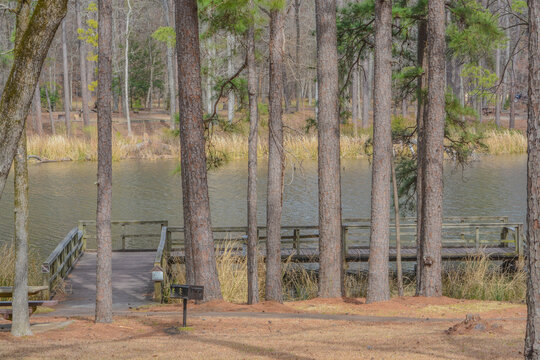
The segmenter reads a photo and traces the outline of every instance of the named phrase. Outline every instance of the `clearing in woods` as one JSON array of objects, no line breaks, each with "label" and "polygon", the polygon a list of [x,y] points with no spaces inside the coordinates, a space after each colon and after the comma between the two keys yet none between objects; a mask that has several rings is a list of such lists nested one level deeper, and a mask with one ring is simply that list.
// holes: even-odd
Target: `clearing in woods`
[{"label": "clearing in woods", "polygon": [[[72,323],[58,329],[38,333],[32,338],[14,339],[7,331],[8,323],[0,321],[0,359],[59,359],[75,357],[81,359],[111,358],[128,359],[168,359],[181,357],[192,359],[520,359],[522,355],[526,310],[525,305],[508,303],[461,300],[445,298],[435,299],[410,297],[394,298],[390,302],[365,305],[363,299],[318,299],[281,304],[265,303],[252,306],[215,302],[200,305],[190,304],[187,330],[178,329],[181,319],[181,305],[145,306],[116,316],[113,324],[94,324],[92,316],[71,317]],[[32,317],[32,323],[65,322],[67,318],[53,312]],[[462,321],[468,313],[480,314],[466,323]]]}]

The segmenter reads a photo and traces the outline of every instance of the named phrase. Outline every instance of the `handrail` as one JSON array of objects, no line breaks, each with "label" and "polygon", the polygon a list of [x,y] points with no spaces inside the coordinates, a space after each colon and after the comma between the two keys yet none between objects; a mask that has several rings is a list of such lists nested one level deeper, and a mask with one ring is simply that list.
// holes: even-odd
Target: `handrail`
[{"label": "handrail", "polygon": [[168,273],[167,269],[168,261],[168,256],[170,247],[169,244],[169,232],[167,226],[162,226],[161,230],[160,241],[156,253],[154,260],[154,264],[152,271],[152,278],[154,281],[154,301],[161,302],[163,296],[163,291],[166,287],[168,283]]},{"label": "handrail", "polygon": [[41,268],[43,279],[43,285],[48,287],[49,296],[53,295],[57,281],[60,279],[65,279],[70,272],[77,261],[83,255],[84,251],[83,232],[77,228],[73,228],[57,246],[42,264]]},{"label": "handrail", "polygon": [[[160,234],[158,233],[130,233],[125,229],[131,225],[153,225],[168,226],[168,220],[113,220],[110,225],[121,225],[122,227],[120,238],[122,247],[113,249],[113,251],[155,251],[154,247],[142,249],[137,248],[137,249],[130,248],[127,242],[128,239],[141,238],[159,238]],[[89,235],[86,229],[89,226],[96,226],[96,220],[79,220],[79,229],[83,231],[83,242],[86,244],[89,239],[96,240],[96,235]]]},{"label": "handrail", "polygon": [[[514,250],[517,256],[523,256],[523,245],[522,232],[523,224],[519,223],[511,223],[507,222],[507,217],[474,217],[479,221],[502,219],[500,222],[447,222],[443,223],[443,230],[457,231],[462,230],[459,238],[446,239],[450,247],[458,247],[460,243],[468,247],[474,247],[479,250],[483,245],[492,243],[507,247],[509,243],[515,243]],[[318,226],[311,225],[309,226],[282,226],[282,231],[292,231],[292,235],[281,235],[281,241],[283,244],[287,243],[292,244],[294,250],[299,250],[301,242],[308,243],[313,243],[318,237],[318,231],[313,234],[312,230],[318,230]],[[354,237],[352,244],[366,243],[357,237],[366,238],[362,233],[353,232],[355,230],[370,230],[370,223],[363,224],[342,224],[342,246],[344,255],[351,245],[350,236]],[[215,227],[211,229],[215,233],[247,233],[247,227],[243,226],[233,226],[231,227]],[[405,223],[401,225],[402,230],[409,230],[416,229],[416,223]],[[172,226],[167,228],[169,233],[179,232],[183,232],[184,228],[180,226]],[[498,232],[501,236],[496,239],[493,238],[488,240],[482,239],[482,235],[497,234]],[[497,230],[497,233],[481,231],[481,229],[500,229],[500,234]],[[513,239],[507,239],[507,236],[511,231],[514,235]],[[264,236],[259,236],[259,239],[262,243],[267,238]],[[266,226],[259,226],[258,230],[266,231]],[[462,219],[457,217],[452,218],[445,218],[445,220]],[[409,232],[408,235],[416,236],[416,232]],[[241,236],[238,240],[245,241],[245,236]],[[307,229],[308,233],[299,234],[301,230],[306,231]],[[223,240],[215,238],[216,243]],[[402,242],[411,242],[406,240],[402,239]]]}]

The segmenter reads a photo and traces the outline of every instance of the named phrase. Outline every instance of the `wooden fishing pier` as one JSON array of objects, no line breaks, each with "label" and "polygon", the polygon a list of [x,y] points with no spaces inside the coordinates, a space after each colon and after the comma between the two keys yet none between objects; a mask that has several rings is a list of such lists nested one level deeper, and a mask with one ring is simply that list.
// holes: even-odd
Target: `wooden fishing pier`
[{"label": "wooden fishing pier", "polygon": [[[170,226],[166,220],[148,221],[112,221],[113,247],[113,293],[116,297],[115,302],[134,304],[147,302],[153,293],[154,299],[160,299],[163,282],[159,281],[160,271],[166,283],[168,264],[184,261],[184,227]],[[494,260],[511,261],[524,255],[523,223],[510,223],[507,217],[445,217],[443,227],[442,260],[466,260],[483,254]],[[67,297],[93,305],[95,301],[95,221],[80,221],[58,245],[42,265],[43,285],[48,286],[51,296],[59,286],[67,287],[72,294]],[[282,258],[293,262],[318,263],[318,226],[282,226],[281,251]],[[343,259],[347,262],[364,262],[369,260],[369,238],[370,226],[369,219],[344,219],[342,227],[342,239]],[[247,227],[213,227],[217,255],[227,250],[234,255],[246,256]],[[416,229],[415,218],[402,218],[400,228],[402,261],[416,261]],[[265,257],[266,227],[258,227],[260,256]],[[395,239],[395,226],[391,224],[390,261],[396,261]]]}]

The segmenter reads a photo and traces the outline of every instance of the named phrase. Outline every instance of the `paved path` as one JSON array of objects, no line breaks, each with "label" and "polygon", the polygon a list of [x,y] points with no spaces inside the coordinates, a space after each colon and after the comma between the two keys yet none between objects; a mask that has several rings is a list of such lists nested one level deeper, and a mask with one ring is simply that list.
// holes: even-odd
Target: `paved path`
[{"label": "paved path", "polygon": [[[151,252],[114,252],[112,259],[113,274],[112,278],[113,288],[113,310],[124,310],[151,302],[153,287],[151,280],[151,274],[155,253]],[[58,304],[56,313],[75,314],[93,312],[95,308],[96,276],[96,253],[85,252],[68,277],[66,285],[67,298]]]}]

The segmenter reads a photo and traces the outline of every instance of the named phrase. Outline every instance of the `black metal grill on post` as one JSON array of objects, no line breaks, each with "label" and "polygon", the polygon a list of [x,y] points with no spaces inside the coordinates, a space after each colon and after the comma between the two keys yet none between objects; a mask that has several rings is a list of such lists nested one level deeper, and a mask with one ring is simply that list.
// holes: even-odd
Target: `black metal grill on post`
[{"label": "black metal grill on post", "polygon": [[187,316],[187,300],[203,300],[204,292],[204,286],[188,285],[171,284],[170,289],[171,290],[170,294],[170,298],[178,298],[183,299],[183,327],[186,328]]}]

